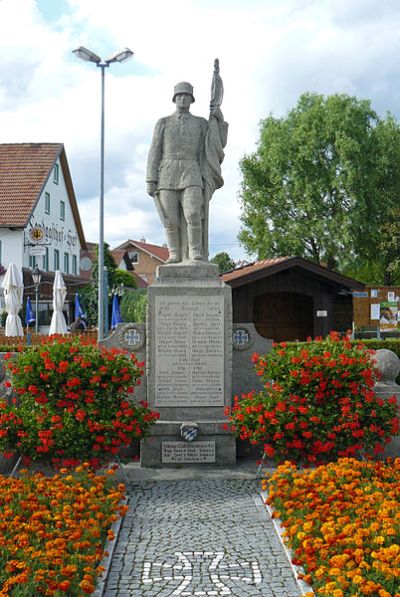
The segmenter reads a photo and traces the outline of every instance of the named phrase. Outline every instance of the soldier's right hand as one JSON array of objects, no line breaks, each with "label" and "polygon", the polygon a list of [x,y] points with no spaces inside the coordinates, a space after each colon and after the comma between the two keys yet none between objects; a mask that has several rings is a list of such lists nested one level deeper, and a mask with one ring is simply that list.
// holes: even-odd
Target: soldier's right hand
[{"label": "soldier's right hand", "polygon": [[157,183],[152,181],[147,183],[147,193],[151,196],[153,197],[157,190]]}]

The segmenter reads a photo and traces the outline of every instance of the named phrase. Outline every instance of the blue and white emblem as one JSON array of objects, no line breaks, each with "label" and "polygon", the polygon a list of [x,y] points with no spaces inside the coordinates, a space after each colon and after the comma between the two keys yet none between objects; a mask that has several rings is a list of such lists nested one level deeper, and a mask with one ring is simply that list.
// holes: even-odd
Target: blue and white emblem
[{"label": "blue and white emblem", "polygon": [[185,441],[190,442],[194,441],[198,437],[199,433],[199,429],[197,424],[195,423],[189,422],[191,423],[182,423],[181,427],[180,428],[180,432],[181,436]]}]

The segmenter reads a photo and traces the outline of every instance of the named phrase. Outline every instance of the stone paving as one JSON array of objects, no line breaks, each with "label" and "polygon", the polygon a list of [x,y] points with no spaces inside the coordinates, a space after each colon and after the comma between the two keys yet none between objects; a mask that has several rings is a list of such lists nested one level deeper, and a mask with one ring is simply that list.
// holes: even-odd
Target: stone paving
[{"label": "stone paving", "polygon": [[140,481],[131,485],[129,499],[130,509],[124,521],[114,553],[104,595],[108,597],[226,597],[299,597],[301,593],[273,525],[262,503],[259,480],[215,478],[166,481]]}]

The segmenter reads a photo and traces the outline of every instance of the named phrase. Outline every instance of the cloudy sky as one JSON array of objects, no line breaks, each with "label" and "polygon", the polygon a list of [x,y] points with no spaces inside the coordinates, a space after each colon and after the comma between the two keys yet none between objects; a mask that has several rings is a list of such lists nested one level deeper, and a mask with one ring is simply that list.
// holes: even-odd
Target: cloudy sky
[{"label": "cloudy sky", "polygon": [[222,109],[230,126],[223,171],[225,186],[215,193],[210,212],[210,254],[225,250],[235,259],[248,257],[236,239],[240,226],[240,184],[239,159],[255,149],[261,119],[271,113],[280,117],[294,106],[300,93],[311,91],[327,94],[339,92],[371,99],[373,107],[383,116],[388,110],[400,119],[400,2],[395,0],[141,0],[0,0],[0,142],[61,142],[65,145],[87,241],[98,240],[99,149],[100,145],[100,69],[75,57],[71,51],[82,44],[105,59],[124,46],[135,51],[134,59],[124,64],[113,64],[106,72],[106,129],[105,238],[113,248],[128,238],[163,244],[165,237],[151,198],[145,193],[145,171],[147,154],[155,121],[173,111],[172,90],[176,82],[187,79],[193,84],[196,102],[191,109],[194,114],[207,117],[214,57],[219,57],[225,93]]}]

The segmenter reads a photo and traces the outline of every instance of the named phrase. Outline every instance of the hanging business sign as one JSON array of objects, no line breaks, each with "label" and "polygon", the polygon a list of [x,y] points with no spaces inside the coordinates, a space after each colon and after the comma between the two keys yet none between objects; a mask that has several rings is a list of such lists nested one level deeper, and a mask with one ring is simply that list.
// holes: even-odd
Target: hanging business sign
[{"label": "hanging business sign", "polygon": [[29,240],[32,242],[36,243],[40,242],[44,240],[44,232],[42,228],[42,227],[36,225],[29,230]]},{"label": "hanging business sign", "polygon": [[46,251],[46,249],[44,245],[35,245],[29,247],[29,255],[34,256],[41,256],[45,255]]}]

